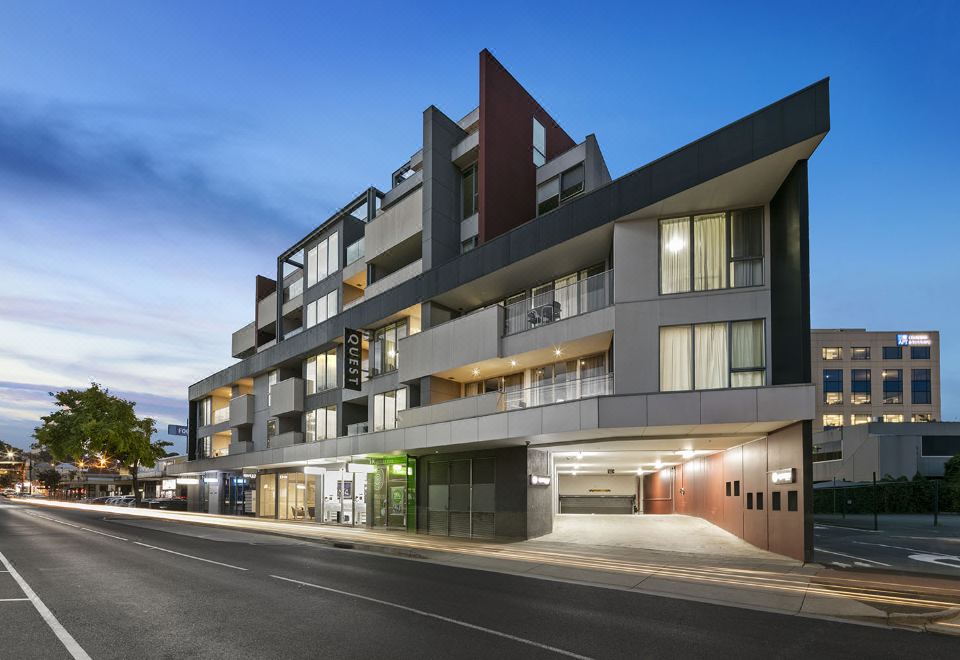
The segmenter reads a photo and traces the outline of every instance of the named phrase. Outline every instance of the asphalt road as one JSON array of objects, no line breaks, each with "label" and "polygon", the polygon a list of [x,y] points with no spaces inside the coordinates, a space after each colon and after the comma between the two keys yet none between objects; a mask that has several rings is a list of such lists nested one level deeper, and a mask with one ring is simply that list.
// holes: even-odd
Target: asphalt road
[{"label": "asphalt road", "polygon": [[836,521],[830,524],[815,524],[814,560],[828,566],[843,568],[891,570],[924,573],[960,578],[960,520],[955,516],[942,519],[939,527],[933,527],[928,517],[912,516],[884,516],[879,531],[872,531],[872,520]]},{"label": "asphalt road", "polygon": [[[0,598],[0,658],[135,658],[392,658],[719,657],[756,658],[785,657],[956,657],[957,638],[760,612],[579,585],[465,569],[332,548],[298,540],[96,512],[54,510],[0,501],[0,571]],[[46,619],[25,596],[24,585],[50,610]]]}]

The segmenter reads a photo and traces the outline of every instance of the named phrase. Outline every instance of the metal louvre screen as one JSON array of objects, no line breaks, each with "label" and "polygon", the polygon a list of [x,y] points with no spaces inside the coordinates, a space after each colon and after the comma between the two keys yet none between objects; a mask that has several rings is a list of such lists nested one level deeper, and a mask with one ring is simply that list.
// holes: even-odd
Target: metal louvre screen
[{"label": "metal louvre screen", "polygon": [[471,525],[471,533],[472,537],[491,538],[495,536],[495,458],[477,459],[472,461]]},{"label": "metal louvre screen", "polygon": [[462,459],[450,461],[432,461],[428,463],[428,477],[427,528],[428,534],[461,537],[493,538],[495,534],[495,489],[496,463],[494,458]]},{"label": "metal louvre screen", "polygon": [[471,497],[470,460],[458,460],[450,462],[450,469],[449,536],[466,537],[471,536],[470,523]]},{"label": "metal louvre screen", "polygon": [[428,534],[435,535],[448,535],[449,472],[449,462],[433,462],[428,464]]}]

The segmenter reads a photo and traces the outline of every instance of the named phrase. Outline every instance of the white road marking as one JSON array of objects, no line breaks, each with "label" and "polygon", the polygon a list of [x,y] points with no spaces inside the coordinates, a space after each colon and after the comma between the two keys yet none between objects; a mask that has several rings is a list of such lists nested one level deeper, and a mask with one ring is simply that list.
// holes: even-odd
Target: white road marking
[{"label": "white road marking", "polygon": [[488,628],[433,613],[375,598],[280,576],[271,575],[272,578],[367,601],[402,610],[471,629],[476,630],[539,648],[568,657],[577,658],[581,660],[592,660],[587,656],[581,655],[562,649]]},{"label": "white road marking", "polygon": [[97,534],[123,541],[127,541],[128,539],[110,534],[84,527],[82,527],[79,529]]},{"label": "white road marking", "polygon": [[18,584],[24,593],[44,620],[75,660],[90,660],[92,659],[60,623],[52,613],[14,568],[0,551],[0,561],[5,567]]},{"label": "white road marking", "polygon": [[161,551],[180,556],[200,561],[218,565],[241,571],[246,571],[249,569],[212,560],[194,556],[159,547],[138,542],[133,542],[137,545],[148,548]]},{"label": "white road marking", "polygon": [[37,517],[60,524],[80,529],[82,527],[76,524],[64,521],[50,517],[37,514],[34,515]]},{"label": "white road marking", "polygon": [[815,547],[815,551],[847,558],[862,562],[868,562],[872,564],[876,564],[881,566],[890,567],[890,565],[882,562],[867,559],[833,551],[829,551],[821,548]]},{"label": "white road marking", "polygon": [[849,568],[852,566],[849,564],[837,561],[834,561],[830,564],[843,568]]},{"label": "white road marking", "polygon": [[28,601],[31,599],[23,597],[25,598],[6,598],[0,599],[0,602],[15,602]]},{"label": "white road marking", "polygon": [[909,559],[917,561],[929,563],[952,568],[960,568],[960,557],[948,555],[934,554],[912,554],[908,556]]},{"label": "white road marking", "polygon": [[946,558],[957,559],[954,555],[939,553],[935,551],[897,546],[885,544],[853,541],[853,543],[864,545],[870,545],[895,549],[905,550],[914,553],[919,553],[929,555],[934,555]]}]

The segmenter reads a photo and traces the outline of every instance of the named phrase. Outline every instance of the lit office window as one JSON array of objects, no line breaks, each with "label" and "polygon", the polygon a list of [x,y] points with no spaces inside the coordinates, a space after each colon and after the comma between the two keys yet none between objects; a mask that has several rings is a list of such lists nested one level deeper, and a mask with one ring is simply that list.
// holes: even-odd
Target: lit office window
[{"label": "lit office window", "polygon": [[312,286],[339,270],[339,244],[338,233],[334,233],[307,251],[307,287]]},{"label": "lit office window", "polygon": [[822,418],[822,422],[824,429],[839,427],[843,426],[843,415],[839,414],[825,414]]},{"label": "lit office window", "polygon": [[305,413],[305,428],[306,442],[315,442],[319,440],[336,438],[338,436],[337,421],[337,409],[336,405],[332,405]]},{"label": "lit office window", "polygon": [[326,352],[306,360],[306,394],[312,394],[337,387],[337,349],[332,349]]},{"label": "lit office window", "polygon": [[718,389],[728,387],[728,350],[727,323],[712,323],[710,324],[701,324],[694,326],[694,336],[695,374],[694,383],[695,389]]},{"label": "lit office window", "polygon": [[851,425],[855,425],[866,424],[871,421],[871,416],[868,414],[851,414]]},{"label": "lit office window", "polygon": [[903,382],[901,369],[895,369],[891,370],[882,370],[883,394],[883,404],[903,404]]},{"label": "lit office window", "polygon": [[902,347],[898,346],[883,346],[882,351],[883,359],[885,360],[902,359]]},{"label": "lit office window", "polygon": [[904,414],[882,414],[882,421],[888,423],[902,423],[904,420]]},{"label": "lit office window", "polygon": [[918,413],[911,416],[911,421],[915,423],[921,423],[934,422],[932,413]]},{"label": "lit office window", "polygon": [[828,405],[843,404],[843,370],[839,369],[825,369],[823,372],[823,387],[824,403]]},{"label": "lit office window", "polygon": [[822,360],[842,360],[842,349],[839,347],[825,347],[821,349],[822,351]]},{"label": "lit office window", "polygon": [[872,373],[870,369],[853,369],[851,372],[851,400],[853,404],[858,405],[871,404],[871,392],[872,384],[871,375]]},{"label": "lit office window", "polygon": [[932,399],[931,374],[931,369],[911,369],[911,400],[913,404],[932,404]]},{"label": "lit office window", "polygon": [[534,117],[532,121],[533,129],[533,163],[538,167],[546,163],[546,135],[544,126],[537,120]]},{"label": "lit office window", "polygon": [[479,196],[477,172],[477,166],[475,163],[462,172],[461,184],[462,200],[462,212],[461,219],[465,219],[470,217],[478,211]]},{"label": "lit office window", "polygon": [[398,365],[398,341],[407,336],[407,320],[403,319],[373,332],[372,348],[373,360],[371,375],[377,375],[396,370]]},{"label": "lit office window", "polygon": [[690,266],[691,262],[690,245],[690,221],[687,217],[678,219],[664,220],[660,221],[661,281],[661,293],[666,294],[686,292],[690,291]]},{"label": "lit office window", "polygon": [[765,355],[764,324],[761,320],[731,322],[731,387],[754,387],[763,386],[765,382]]},{"label": "lit office window", "polygon": [[407,405],[407,391],[405,387],[398,389],[374,395],[374,431],[382,431],[396,428],[398,413],[406,409]]},{"label": "lit office window", "polygon": [[757,208],[734,211],[730,213],[730,285],[734,287],[755,286],[763,284],[763,208]]},{"label": "lit office window", "polygon": [[911,360],[930,360],[930,346],[910,346]]},{"label": "lit office window", "polygon": [[699,291],[720,289],[726,287],[726,219],[724,213],[694,216],[693,222],[694,290]]},{"label": "lit office window", "polygon": [[691,380],[692,366],[692,326],[675,326],[673,327],[661,327],[660,332],[660,388],[661,392],[672,391],[683,391],[693,389]]},{"label": "lit office window", "polygon": [[851,350],[851,360],[869,360],[871,357],[870,351],[870,347],[853,347]]}]

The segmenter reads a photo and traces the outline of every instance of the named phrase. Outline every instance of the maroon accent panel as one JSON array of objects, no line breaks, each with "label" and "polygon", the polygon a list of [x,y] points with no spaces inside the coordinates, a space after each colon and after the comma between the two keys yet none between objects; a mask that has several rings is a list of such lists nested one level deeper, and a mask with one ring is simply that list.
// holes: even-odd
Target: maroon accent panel
[{"label": "maroon accent panel", "polygon": [[643,514],[674,514],[674,506],[673,469],[665,469],[643,476]]},{"label": "maroon accent panel", "polygon": [[479,158],[478,169],[479,197],[479,242],[484,242],[502,234],[532,219],[536,209],[536,168],[533,162],[533,135],[532,120],[535,116],[545,128],[548,160],[574,147],[576,143],[539,104],[485,48],[480,54]]}]

